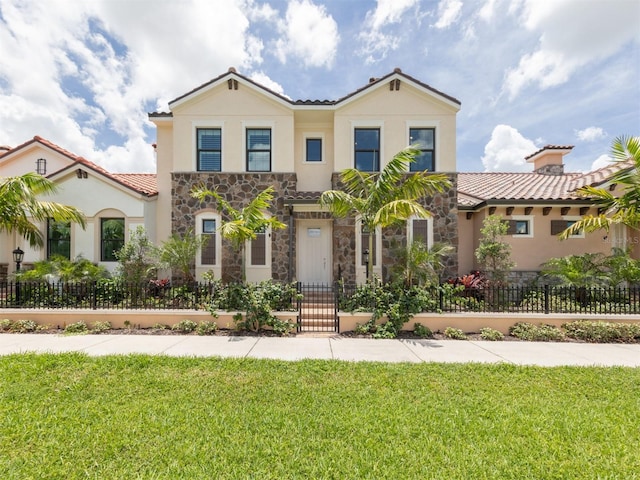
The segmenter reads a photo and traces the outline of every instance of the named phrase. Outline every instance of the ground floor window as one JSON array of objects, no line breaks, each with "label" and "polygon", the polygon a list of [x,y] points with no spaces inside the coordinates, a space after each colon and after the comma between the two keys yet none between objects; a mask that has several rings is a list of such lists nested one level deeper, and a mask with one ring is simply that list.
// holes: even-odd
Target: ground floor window
[{"label": "ground floor window", "polygon": [[61,256],[68,259],[71,259],[71,224],[68,222],[64,222],[56,221],[52,219],[48,219],[47,224],[47,257],[48,259],[54,256]]},{"label": "ground floor window", "polygon": [[125,240],[125,218],[101,218],[101,235],[100,239],[101,245],[101,261],[109,262],[110,261],[118,261],[115,254],[124,246]]}]

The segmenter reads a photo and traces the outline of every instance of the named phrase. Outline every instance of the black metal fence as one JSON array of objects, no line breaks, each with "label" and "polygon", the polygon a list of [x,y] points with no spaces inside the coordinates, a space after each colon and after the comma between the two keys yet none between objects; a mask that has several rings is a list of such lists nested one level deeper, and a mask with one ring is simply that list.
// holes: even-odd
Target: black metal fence
[{"label": "black metal fence", "polygon": [[198,283],[179,285],[159,285],[152,283],[147,285],[127,284],[119,282],[58,282],[54,283],[40,282],[0,282],[0,308],[29,308],[44,309],[77,308],[120,310],[121,309],[161,310],[182,309],[205,309],[217,285],[213,283]]},{"label": "black metal fence", "polygon": [[[603,314],[640,314],[640,287],[577,287],[544,285],[538,286],[502,286],[467,289],[453,288],[450,284],[421,290],[414,288],[394,296],[406,295],[404,301],[411,301],[422,306],[421,312],[493,312],[516,313],[541,313],[545,314],[560,313]],[[339,309],[344,310],[373,310],[379,302],[386,302],[395,293],[385,290],[385,286],[374,287],[367,285],[341,285],[339,291]],[[415,296],[421,297],[416,301]]]},{"label": "black metal fence", "polygon": [[[640,314],[640,287],[606,287],[516,286],[462,289],[447,285],[425,289],[414,288],[404,291],[391,290],[388,285],[374,285],[336,284],[332,292],[330,286],[324,286],[320,289],[300,286],[298,291],[308,302],[297,302],[292,298],[280,299],[280,303],[286,303],[287,309],[298,310],[306,303],[305,316],[316,321],[330,317],[332,308],[348,311],[370,311],[394,298],[402,297],[411,302],[424,312],[493,312],[528,313]],[[220,283],[162,284],[135,285],[112,281],[70,283],[22,282],[0,282],[0,308],[24,308],[47,309],[75,308],[120,310],[125,309],[156,310],[187,309],[204,310],[223,295],[228,302],[238,288]]]}]

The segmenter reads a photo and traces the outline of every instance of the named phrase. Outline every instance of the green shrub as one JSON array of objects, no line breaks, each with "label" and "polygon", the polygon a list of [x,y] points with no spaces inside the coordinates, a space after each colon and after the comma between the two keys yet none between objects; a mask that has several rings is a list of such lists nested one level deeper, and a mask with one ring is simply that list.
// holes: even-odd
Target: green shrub
[{"label": "green shrub", "polygon": [[450,339],[462,340],[466,340],[467,338],[466,334],[460,329],[451,327],[447,327],[444,332],[445,337],[446,337]]},{"label": "green shrub", "polygon": [[13,322],[9,319],[4,319],[0,320],[0,331],[10,331]]},{"label": "green shrub", "polygon": [[371,321],[364,324],[357,324],[354,330],[355,334],[365,335],[371,333],[371,332],[373,328],[373,322]]},{"label": "green shrub", "polygon": [[204,320],[197,325],[196,332],[199,335],[210,335],[215,333],[217,329],[217,325],[215,321]]},{"label": "green shrub", "polygon": [[504,340],[504,334],[497,330],[487,327],[480,329],[480,335],[483,340],[494,341],[500,341]]},{"label": "green shrub", "polygon": [[104,333],[105,332],[111,329],[111,325],[110,322],[106,321],[97,321],[92,324],[92,326],[91,333],[96,334]]},{"label": "green shrub", "polygon": [[600,321],[593,321],[581,320],[564,324],[563,327],[568,337],[588,342],[595,343],[633,342],[640,338],[640,324],[626,323],[616,323]]},{"label": "green shrub", "polygon": [[195,322],[189,319],[185,319],[173,325],[172,330],[182,333],[190,333],[196,330],[199,325]]},{"label": "green shrub", "polygon": [[169,327],[167,325],[160,323],[155,323],[152,327],[152,329],[159,330],[165,330]]},{"label": "green shrub", "polygon": [[564,333],[559,328],[549,325],[542,324],[540,325],[536,325],[526,322],[519,322],[509,328],[509,333],[519,339],[529,341],[560,341],[564,339]]},{"label": "green shrub", "polygon": [[392,339],[397,337],[397,330],[394,324],[390,321],[383,324],[377,325],[374,332],[373,331],[372,337],[378,339]]},{"label": "green shrub", "polygon": [[421,338],[428,338],[432,337],[433,334],[431,330],[427,327],[419,323],[415,323],[414,325],[414,329],[413,331],[415,335]]},{"label": "green shrub", "polygon": [[37,330],[37,323],[32,320],[20,319],[13,322],[10,327],[10,331],[16,333],[28,333],[33,332]]},{"label": "green shrub", "polygon": [[84,321],[79,321],[67,325],[64,330],[65,333],[72,334],[78,334],[87,333],[89,329],[87,325]]}]

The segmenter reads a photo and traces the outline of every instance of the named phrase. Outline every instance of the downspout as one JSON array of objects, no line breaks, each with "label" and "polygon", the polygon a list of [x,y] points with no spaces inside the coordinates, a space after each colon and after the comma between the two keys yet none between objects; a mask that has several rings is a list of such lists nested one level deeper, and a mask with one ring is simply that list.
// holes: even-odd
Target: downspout
[{"label": "downspout", "polygon": [[292,271],[293,267],[293,205],[288,205],[289,209],[289,248],[288,271],[288,283],[292,283],[293,279]]}]

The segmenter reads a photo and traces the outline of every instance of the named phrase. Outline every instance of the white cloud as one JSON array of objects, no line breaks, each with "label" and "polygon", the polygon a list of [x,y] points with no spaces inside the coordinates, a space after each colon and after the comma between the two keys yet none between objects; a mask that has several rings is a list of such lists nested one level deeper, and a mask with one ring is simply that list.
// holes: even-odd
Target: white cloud
[{"label": "white cloud", "polygon": [[250,75],[250,78],[257,83],[280,95],[290,98],[286,95],[285,95],[283,87],[278,83],[274,81],[267,75],[263,72],[255,72]]},{"label": "white cloud", "polygon": [[442,29],[449,27],[458,20],[463,4],[461,0],[441,0],[438,6],[438,14],[439,16],[437,21],[434,25],[435,28]]},{"label": "white cloud", "polygon": [[576,130],[575,132],[578,139],[583,141],[590,142],[596,141],[602,139],[606,137],[606,134],[601,127],[597,127],[592,126],[582,130]]},{"label": "white cloud", "polygon": [[592,62],[598,61],[613,55],[630,42],[640,42],[640,33],[635,22],[629,20],[640,15],[640,4],[635,0],[618,0],[613,4],[607,0],[591,0],[587,2],[579,0],[525,0],[520,9],[520,21],[527,30],[539,34],[539,41],[536,50],[522,54],[518,66],[507,71],[503,89],[512,99],[530,84],[537,85],[541,90],[567,82],[578,69]]},{"label": "white cloud", "polygon": [[592,171],[610,165],[612,161],[612,158],[605,154],[600,156],[592,163],[591,169]]},{"label": "white cloud", "polygon": [[399,45],[399,38],[396,34],[390,33],[386,33],[382,30],[389,25],[399,23],[403,18],[406,12],[417,4],[417,0],[378,0],[377,5],[375,9],[367,12],[363,28],[358,36],[359,40],[363,43],[361,53],[365,58],[365,63],[370,64],[383,59],[387,56],[389,52],[397,49]]},{"label": "white cloud", "polygon": [[307,0],[293,0],[288,6],[285,20],[279,24],[283,37],[276,42],[276,54],[282,63],[286,63],[287,57],[291,55],[307,67],[331,67],[335,59],[339,37],[337,23],[327,12],[325,7],[316,5]]},{"label": "white cloud", "polygon": [[521,135],[517,129],[507,125],[497,125],[492,132],[491,138],[484,148],[484,154],[482,161],[486,172],[526,172],[532,170],[532,166],[524,160],[525,157],[532,154],[538,149],[534,142]]}]

